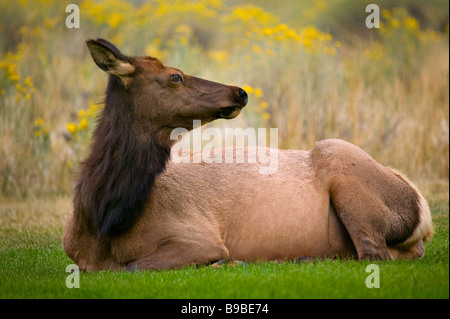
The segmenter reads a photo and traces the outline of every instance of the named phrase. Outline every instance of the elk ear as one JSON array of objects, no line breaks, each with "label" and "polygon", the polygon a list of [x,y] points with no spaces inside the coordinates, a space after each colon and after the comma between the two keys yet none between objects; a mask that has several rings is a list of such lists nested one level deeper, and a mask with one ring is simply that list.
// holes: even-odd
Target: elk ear
[{"label": "elk ear", "polygon": [[107,41],[103,39],[99,39],[95,40],[89,39],[86,43],[95,63],[103,70],[110,74],[115,75],[123,79],[126,85],[127,81],[123,78],[130,75],[135,70],[134,66],[130,63],[129,59],[118,50],[114,45]]}]

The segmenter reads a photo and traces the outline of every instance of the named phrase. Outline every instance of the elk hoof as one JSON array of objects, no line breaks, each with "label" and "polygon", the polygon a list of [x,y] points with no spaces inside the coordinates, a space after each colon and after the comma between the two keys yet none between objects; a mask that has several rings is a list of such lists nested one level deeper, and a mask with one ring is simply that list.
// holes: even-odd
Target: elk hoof
[{"label": "elk hoof", "polygon": [[316,258],[305,256],[297,258],[293,261],[295,261],[295,263],[299,264],[309,262],[313,262],[317,261],[317,258]]},{"label": "elk hoof", "polygon": [[222,259],[210,265],[210,267],[217,268],[221,268],[222,266],[226,261],[225,259]]},{"label": "elk hoof", "polygon": [[133,262],[129,263],[126,267],[126,271],[133,273],[134,272],[138,270],[138,267],[137,262]]},{"label": "elk hoof", "polygon": [[232,261],[227,263],[225,259],[222,259],[210,265],[210,267],[216,268],[220,268],[224,265],[227,264],[225,265],[231,266],[246,265],[246,263],[242,261],[236,260]]}]

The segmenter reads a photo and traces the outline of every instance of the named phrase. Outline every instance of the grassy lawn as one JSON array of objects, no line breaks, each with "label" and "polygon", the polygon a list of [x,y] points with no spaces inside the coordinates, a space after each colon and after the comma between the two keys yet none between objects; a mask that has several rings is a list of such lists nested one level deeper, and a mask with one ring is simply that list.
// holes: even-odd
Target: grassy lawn
[{"label": "grassy lawn", "polygon": [[80,288],[67,289],[66,284],[66,266],[72,263],[61,248],[61,239],[65,218],[70,209],[70,198],[58,198],[51,200],[30,200],[26,202],[0,202],[0,298],[250,298],[284,298],[288,299],[307,298],[449,298],[449,211],[448,198],[430,201],[435,227],[435,236],[426,246],[426,254],[423,259],[415,261],[395,261],[377,262],[380,275],[380,288],[367,288],[365,282],[370,273],[365,270],[370,263],[347,260],[322,260],[310,261],[299,264],[290,262],[280,263],[267,262],[233,266],[225,265],[221,268],[203,267],[188,267],[181,270],[131,273],[119,272],[80,273]]}]

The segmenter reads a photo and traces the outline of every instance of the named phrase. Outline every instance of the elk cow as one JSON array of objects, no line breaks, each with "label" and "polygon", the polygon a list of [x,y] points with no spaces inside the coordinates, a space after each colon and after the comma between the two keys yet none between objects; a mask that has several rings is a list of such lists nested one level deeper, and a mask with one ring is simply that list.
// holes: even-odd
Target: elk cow
[{"label": "elk cow", "polygon": [[193,264],[204,264],[222,259],[249,261],[294,259],[300,257],[377,259],[416,258],[424,254],[423,242],[429,240],[433,232],[429,207],[417,188],[402,174],[377,162],[360,148],[342,140],[326,140],[318,142],[311,151],[291,150],[278,150],[278,172],[271,174],[260,174],[256,163],[174,163],[170,161],[170,149],[174,142],[169,133],[175,128],[192,129],[194,119],[204,124],[219,118],[230,119],[236,117],[247,103],[247,93],[239,87],[225,85],[190,76],[177,69],[164,66],[156,57],[127,57],[105,39],[85,41],[95,63],[109,75],[104,109],[98,121],[88,158],[81,164],[73,201],[73,211],[66,225],[63,240],[64,252],[84,270],[126,269],[130,270],[175,268]]}]

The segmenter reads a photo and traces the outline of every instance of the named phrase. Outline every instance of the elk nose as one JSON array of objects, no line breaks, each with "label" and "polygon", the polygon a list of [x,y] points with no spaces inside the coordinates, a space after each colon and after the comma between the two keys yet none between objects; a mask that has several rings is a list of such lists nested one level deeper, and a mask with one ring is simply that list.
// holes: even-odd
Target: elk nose
[{"label": "elk nose", "polygon": [[238,93],[241,99],[246,103],[248,102],[248,95],[246,91],[241,88],[240,88]]}]

